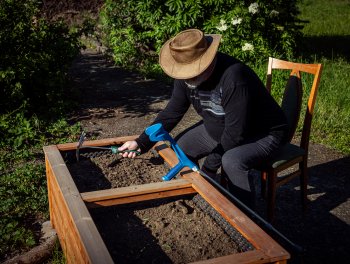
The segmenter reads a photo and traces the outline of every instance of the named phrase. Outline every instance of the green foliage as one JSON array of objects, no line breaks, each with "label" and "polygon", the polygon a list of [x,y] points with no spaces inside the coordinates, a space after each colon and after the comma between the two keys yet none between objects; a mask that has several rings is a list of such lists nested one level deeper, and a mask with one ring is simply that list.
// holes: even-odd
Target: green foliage
[{"label": "green foliage", "polygon": [[296,1],[260,1],[252,2],[236,0],[185,0],[155,0],[119,1],[107,0],[101,13],[101,19],[105,35],[105,41],[112,51],[115,62],[123,67],[153,70],[157,70],[157,67],[148,65],[157,64],[159,50],[166,40],[175,35],[180,31],[189,28],[200,28],[206,33],[222,34],[222,42],[220,46],[220,50],[248,62],[265,61],[268,56],[272,56],[289,59],[293,56],[301,28],[298,24]]},{"label": "green foliage", "polygon": [[46,141],[50,138],[50,142],[45,142],[45,145],[50,144],[55,144],[71,142],[75,140],[76,140],[76,136],[81,132],[81,128],[79,123],[74,124],[76,125],[70,125],[63,117],[55,122],[50,124],[51,125],[46,128],[45,134],[46,132]]},{"label": "green foliage", "polygon": [[2,138],[0,142],[0,147],[4,148],[7,146],[10,148],[14,148],[16,149],[21,148],[24,144],[28,144],[32,143],[36,139],[37,133],[36,129],[38,125],[38,120],[35,116],[31,119],[24,118],[24,112],[19,110],[8,114],[0,115],[0,134]]},{"label": "green foliage", "polygon": [[57,241],[54,247],[52,254],[52,256],[48,263],[55,264],[66,264],[67,262],[67,261],[60,245],[59,241]]},{"label": "green foliage", "polygon": [[32,219],[37,219],[45,212],[47,212],[47,197],[45,173],[44,166],[42,165],[25,164],[25,165],[16,167],[11,172],[11,168],[5,168],[6,172],[1,173],[0,182],[0,197],[1,201],[0,206],[1,217],[0,222],[0,255],[3,255],[7,251],[12,250],[16,247],[30,247],[36,244],[33,233],[25,224]]},{"label": "green foliage", "polygon": [[25,102],[27,107],[36,112],[46,112],[49,106],[55,106],[64,95],[66,86],[65,77],[69,64],[79,51],[78,33],[72,33],[63,22],[50,23],[39,16],[39,7],[40,1],[36,0],[26,0],[22,1],[10,0],[4,0],[0,2],[0,22],[1,26],[0,33],[0,91],[1,95],[0,102],[0,114],[20,107]]},{"label": "green foliage", "polygon": [[79,125],[71,126],[63,119],[66,108],[73,105],[66,99],[72,96],[68,91],[67,71],[72,61],[79,51],[80,46],[78,37],[92,26],[87,25],[71,30],[62,22],[50,22],[39,16],[40,1],[36,0],[2,0],[0,4],[0,115],[0,254],[1,258],[11,250],[25,249],[31,247],[37,243],[34,235],[33,221],[48,217],[47,191],[42,149],[43,145],[53,144],[70,141],[78,134]]},{"label": "green foliage", "polygon": [[71,136],[78,134],[80,129],[79,124],[72,126],[71,127],[63,117],[53,122],[40,119],[35,115],[28,117],[22,107],[12,112],[0,116],[0,148],[13,152],[19,151],[19,157],[23,158],[29,155],[29,152],[25,151],[37,146],[38,147],[47,144],[53,144],[66,142],[72,140]]},{"label": "green foliage", "polygon": [[41,218],[48,219],[48,208],[45,170],[43,160],[42,146],[47,145],[74,141],[80,130],[79,124],[71,126],[62,118],[54,122],[48,122],[41,120],[34,116],[27,118],[21,108],[9,114],[0,116],[0,202],[0,255],[15,249],[31,247],[37,243],[32,230],[34,228],[29,223]]}]

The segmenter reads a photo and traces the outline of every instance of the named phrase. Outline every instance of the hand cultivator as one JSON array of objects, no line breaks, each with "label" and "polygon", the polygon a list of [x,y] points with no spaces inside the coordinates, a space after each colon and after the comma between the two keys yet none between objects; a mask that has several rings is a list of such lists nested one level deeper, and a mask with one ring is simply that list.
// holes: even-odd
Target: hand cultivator
[{"label": "hand cultivator", "polygon": [[183,152],[176,142],[175,141],[168,133],[163,127],[162,124],[158,123],[148,127],[145,131],[146,133],[149,137],[152,142],[163,141],[169,141],[173,150],[174,150],[179,161],[179,163],[169,171],[167,175],[166,175],[161,178],[165,181],[169,181],[179,173],[181,169],[185,167],[189,167],[190,169],[194,171],[198,171],[199,169],[196,164],[191,161]]},{"label": "hand cultivator", "polygon": [[76,158],[79,162],[80,150],[81,149],[85,148],[84,149],[88,148],[89,149],[93,149],[107,151],[107,153],[117,154],[121,153],[130,152],[134,152],[138,155],[140,155],[140,152],[135,150],[128,150],[120,151],[118,150],[119,146],[102,147],[98,146],[83,146],[83,144],[86,138],[86,133],[83,131],[80,136],[76,150]]}]

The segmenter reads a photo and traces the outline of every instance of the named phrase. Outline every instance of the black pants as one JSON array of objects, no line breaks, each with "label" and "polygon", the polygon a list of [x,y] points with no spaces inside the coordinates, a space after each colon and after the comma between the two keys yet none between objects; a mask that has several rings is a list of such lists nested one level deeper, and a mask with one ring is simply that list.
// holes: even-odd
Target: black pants
[{"label": "black pants", "polygon": [[[257,179],[251,178],[259,175],[251,173],[252,169],[260,168],[272,157],[282,144],[278,139],[273,136],[269,135],[264,137],[248,141],[244,144],[226,151],[222,157],[221,174],[229,180],[229,189],[236,197],[240,199],[248,205],[254,198],[254,194],[255,186],[253,186]],[[177,143],[187,156],[195,162],[211,153],[211,152],[217,145],[219,143],[209,136],[203,124],[200,122],[186,130],[178,136],[176,138]]]}]

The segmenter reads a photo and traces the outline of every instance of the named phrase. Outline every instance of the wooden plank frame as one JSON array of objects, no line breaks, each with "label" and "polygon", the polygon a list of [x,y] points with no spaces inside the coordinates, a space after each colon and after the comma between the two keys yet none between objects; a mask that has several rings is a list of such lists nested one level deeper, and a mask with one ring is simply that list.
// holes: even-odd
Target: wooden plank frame
[{"label": "wooden plank frame", "polygon": [[[286,263],[290,257],[289,253],[223,195],[218,191],[200,175],[185,168],[181,172],[181,179],[176,179],[166,182],[160,182],[91,192],[79,193],[77,188],[62,157],[62,152],[76,150],[77,143],[61,144],[44,147],[50,213],[51,222],[58,235],[67,263],[114,263],[96,227],[89,212],[87,207],[108,206],[161,198],[193,193],[198,193],[227,221],[235,228],[253,245],[254,249],[249,251],[196,262],[201,264],[248,263]],[[162,142],[158,142],[154,148],[167,163],[172,167],[178,163],[177,157],[171,148]],[[119,145],[137,136],[130,136],[84,142],[84,145],[99,146]]]}]

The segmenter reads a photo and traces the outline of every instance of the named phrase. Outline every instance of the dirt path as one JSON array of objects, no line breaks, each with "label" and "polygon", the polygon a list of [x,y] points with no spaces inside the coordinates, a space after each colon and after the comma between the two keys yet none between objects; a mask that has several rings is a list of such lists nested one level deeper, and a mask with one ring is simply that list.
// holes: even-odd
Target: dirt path
[{"label": "dirt path", "polygon": [[[289,239],[305,249],[304,263],[335,263],[348,261],[350,254],[350,199],[350,158],[319,144],[311,144],[309,158],[309,209],[306,215],[302,217],[300,201],[300,194],[297,180],[279,188],[277,196],[277,206],[275,227]],[[137,74],[129,72],[116,68],[101,55],[91,50],[83,52],[73,65],[71,72],[74,84],[80,92],[80,107],[72,116],[72,122],[80,121],[89,138],[105,138],[139,134],[147,127],[156,115],[165,105],[171,93],[171,86],[158,80],[146,80]],[[174,135],[199,118],[191,110],[172,133]],[[264,217],[264,201],[260,199],[257,211]],[[292,262],[298,263],[301,259],[296,257]]]}]

